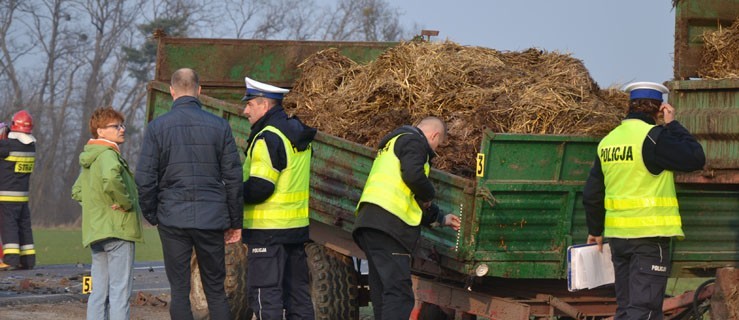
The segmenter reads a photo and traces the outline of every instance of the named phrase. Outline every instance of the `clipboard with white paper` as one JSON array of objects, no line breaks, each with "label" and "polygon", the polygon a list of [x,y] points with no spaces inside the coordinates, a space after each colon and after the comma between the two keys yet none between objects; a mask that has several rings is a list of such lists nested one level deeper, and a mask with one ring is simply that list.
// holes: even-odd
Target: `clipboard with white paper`
[{"label": "clipboard with white paper", "polygon": [[598,251],[597,244],[586,244],[570,246],[567,250],[567,275],[568,291],[574,291],[585,289],[592,289],[603,285],[615,283],[615,274],[611,258],[610,244],[604,242],[602,252]]}]

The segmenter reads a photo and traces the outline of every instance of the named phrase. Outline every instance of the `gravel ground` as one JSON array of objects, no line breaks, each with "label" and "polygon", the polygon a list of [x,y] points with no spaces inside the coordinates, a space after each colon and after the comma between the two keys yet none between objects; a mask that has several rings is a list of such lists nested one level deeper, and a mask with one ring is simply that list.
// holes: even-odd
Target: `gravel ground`
[{"label": "gravel ground", "polygon": [[[40,266],[33,270],[4,271],[0,273],[0,319],[7,320],[40,320],[85,319],[87,295],[81,293],[82,289],[82,277],[90,274],[90,265],[56,265],[54,266]],[[135,267],[131,315],[131,320],[151,320],[170,319],[167,304],[169,300],[169,287],[161,261],[152,263],[137,263]],[[360,310],[360,320],[369,320],[373,319],[371,308],[363,306]]]},{"label": "gravel ground", "polygon": [[[9,320],[26,320],[30,319],[37,320],[83,319],[85,319],[86,303],[78,300],[64,302],[45,304],[34,304],[3,306],[0,310],[0,319]],[[168,308],[164,307],[144,306],[137,306],[135,304],[131,310],[131,320],[170,320]]]},{"label": "gravel ground", "polygon": [[[55,319],[85,319],[87,295],[82,294],[82,278],[90,274],[90,265],[60,265],[40,266],[32,270],[0,271],[0,319],[29,319],[38,320]],[[132,300],[132,319],[169,319],[168,309],[163,301],[168,301],[169,286],[161,262],[136,263],[134,273],[134,294]]]}]

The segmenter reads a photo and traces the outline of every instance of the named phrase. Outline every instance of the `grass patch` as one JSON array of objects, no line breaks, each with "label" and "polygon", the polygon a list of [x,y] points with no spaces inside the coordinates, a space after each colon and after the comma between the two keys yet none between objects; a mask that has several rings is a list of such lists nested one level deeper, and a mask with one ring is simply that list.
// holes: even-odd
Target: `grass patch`
[{"label": "grass patch", "polygon": [[[91,250],[82,246],[81,229],[75,228],[34,228],[33,231],[36,253],[36,264],[41,265],[64,264],[74,264],[78,263],[91,264]],[[135,261],[139,262],[146,261],[162,261],[162,251],[160,239],[156,228],[152,227],[144,227],[144,238],[145,244],[137,243]]]}]

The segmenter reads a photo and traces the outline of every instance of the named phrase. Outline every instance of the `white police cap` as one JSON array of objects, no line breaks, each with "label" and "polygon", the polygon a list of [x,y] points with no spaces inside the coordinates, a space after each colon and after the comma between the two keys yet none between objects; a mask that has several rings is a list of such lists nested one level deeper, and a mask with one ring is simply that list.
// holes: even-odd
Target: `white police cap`
[{"label": "white police cap", "polygon": [[269,98],[278,100],[282,100],[285,94],[290,90],[281,88],[260,82],[252,79],[248,77],[245,77],[246,89],[245,95],[242,99],[242,101],[247,101],[259,97]]},{"label": "white police cap", "polygon": [[663,95],[669,92],[668,88],[661,84],[652,82],[634,82],[629,84],[624,87],[624,91],[629,92],[630,94],[630,100],[637,99],[652,99],[656,100],[663,101]]}]

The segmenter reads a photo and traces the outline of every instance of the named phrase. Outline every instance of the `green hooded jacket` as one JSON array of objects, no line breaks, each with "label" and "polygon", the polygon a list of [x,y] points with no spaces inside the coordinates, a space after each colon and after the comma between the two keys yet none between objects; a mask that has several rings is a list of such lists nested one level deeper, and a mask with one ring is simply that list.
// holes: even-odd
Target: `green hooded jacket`
[{"label": "green hooded jacket", "polygon": [[[92,139],[85,147],[79,158],[81,172],[72,188],[72,198],[80,203],[82,207],[82,244],[86,247],[93,243],[103,239],[114,238],[137,242],[143,242],[142,215],[139,205],[137,188],[132,174],[126,162],[121,156],[114,144],[98,139]],[[116,211],[111,207],[116,203],[121,209]]]}]

